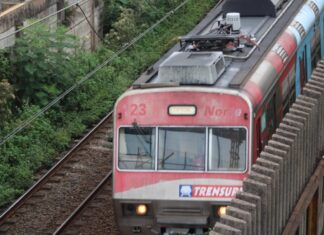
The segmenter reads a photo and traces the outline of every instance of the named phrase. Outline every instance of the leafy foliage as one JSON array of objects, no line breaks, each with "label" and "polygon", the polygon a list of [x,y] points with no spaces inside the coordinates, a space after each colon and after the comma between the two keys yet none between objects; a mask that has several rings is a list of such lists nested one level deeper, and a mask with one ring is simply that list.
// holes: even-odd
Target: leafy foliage
[{"label": "leafy foliage", "polygon": [[[184,9],[176,14],[115,60],[109,65],[99,71],[91,78],[72,92],[44,115],[37,119],[22,132],[16,135],[0,147],[0,206],[12,200],[32,183],[32,175],[38,168],[50,165],[52,157],[67,146],[71,138],[82,134],[88,125],[95,122],[112,108],[115,101],[120,95],[138,76],[142,72],[155,61],[171,46],[177,42],[177,37],[185,33],[192,28],[205,12],[214,4],[214,0],[204,0],[197,4],[193,1]],[[12,69],[0,67],[0,74],[4,74],[0,81],[4,84],[2,89],[6,91],[3,96],[7,98],[6,109],[14,102],[20,109],[14,109],[17,116],[4,122],[0,134],[0,140],[34,114],[55,97],[91,71],[99,64],[114,55],[111,49],[115,49],[131,40],[132,37],[148,27],[155,22],[182,0],[105,0],[106,9],[105,14],[110,11],[110,15],[106,17],[108,33],[106,38],[110,49],[100,48],[95,54],[78,50],[77,39],[65,34],[65,29],[60,27],[56,33],[50,31],[44,26],[34,27],[24,33],[10,53],[11,57],[10,61],[0,58],[0,65],[12,66]],[[117,32],[113,35],[109,32]],[[14,101],[12,94],[16,97]]]},{"label": "leafy foliage", "polygon": [[[109,47],[114,49],[118,48],[122,46],[132,38],[144,30],[150,25],[155,22],[159,19],[163,17],[165,13],[171,10],[181,2],[181,0],[105,0],[105,10],[108,14],[104,21],[105,26],[104,31],[106,34],[106,42]],[[114,14],[110,13],[114,12]]]},{"label": "leafy foliage", "polygon": [[[21,133],[15,136],[3,145],[0,149],[0,189],[0,206],[16,196],[32,183],[33,172],[40,168],[42,166],[51,164],[51,159],[57,151],[62,150],[67,144],[69,140],[63,129],[54,129],[49,119],[43,116],[34,121],[31,125]],[[2,133],[4,135],[10,132],[14,128],[28,118],[35,112],[39,111],[39,108],[35,106],[23,106],[23,111],[20,113],[19,118],[13,120],[3,128]]]},{"label": "leafy foliage", "polygon": [[16,44],[13,49],[11,57],[11,61],[15,76],[10,80],[14,83],[20,103],[28,103],[41,105],[45,105],[64,90],[69,85],[73,84],[71,73],[72,69],[70,61],[73,57],[70,51],[76,48],[76,39],[72,36],[66,33],[66,29],[62,27],[58,27],[57,31],[54,32],[44,25],[38,24],[30,29],[25,30],[23,35],[16,40]]},{"label": "leafy foliage", "polygon": [[15,96],[13,92],[13,88],[10,83],[6,80],[0,80],[0,123],[0,127],[3,126],[4,122],[9,119],[9,118],[11,115],[11,103]]}]

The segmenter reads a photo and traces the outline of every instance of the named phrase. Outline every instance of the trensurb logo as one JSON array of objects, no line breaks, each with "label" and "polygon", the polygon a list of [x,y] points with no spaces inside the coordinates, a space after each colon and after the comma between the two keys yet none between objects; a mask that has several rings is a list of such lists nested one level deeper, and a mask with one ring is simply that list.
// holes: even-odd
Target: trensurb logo
[{"label": "trensurb logo", "polygon": [[236,194],[238,191],[242,191],[242,186],[240,185],[179,185],[179,197],[196,198],[234,198]]},{"label": "trensurb logo", "polygon": [[179,185],[179,197],[192,197],[192,185]]},{"label": "trensurb logo", "polygon": [[192,197],[199,198],[234,198],[237,192],[242,190],[242,186],[236,185],[238,186],[232,185],[193,185],[192,188]]}]

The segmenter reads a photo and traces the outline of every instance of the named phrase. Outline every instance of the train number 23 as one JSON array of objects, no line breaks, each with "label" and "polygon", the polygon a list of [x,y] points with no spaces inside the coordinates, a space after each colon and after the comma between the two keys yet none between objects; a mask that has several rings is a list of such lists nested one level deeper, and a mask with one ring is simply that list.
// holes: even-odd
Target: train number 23
[{"label": "train number 23", "polygon": [[144,104],[132,104],[131,107],[131,115],[145,115],[146,113],[146,105]]}]

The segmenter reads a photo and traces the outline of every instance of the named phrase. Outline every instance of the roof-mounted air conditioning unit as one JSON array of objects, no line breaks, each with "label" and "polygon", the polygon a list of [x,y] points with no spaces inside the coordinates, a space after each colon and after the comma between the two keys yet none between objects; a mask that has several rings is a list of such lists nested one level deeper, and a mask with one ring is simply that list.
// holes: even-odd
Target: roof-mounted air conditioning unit
[{"label": "roof-mounted air conditioning unit", "polygon": [[161,82],[178,82],[181,84],[206,84],[210,85],[215,83],[225,70],[225,62],[224,57],[222,52],[174,52],[171,56],[164,61],[160,66],[158,75]]}]

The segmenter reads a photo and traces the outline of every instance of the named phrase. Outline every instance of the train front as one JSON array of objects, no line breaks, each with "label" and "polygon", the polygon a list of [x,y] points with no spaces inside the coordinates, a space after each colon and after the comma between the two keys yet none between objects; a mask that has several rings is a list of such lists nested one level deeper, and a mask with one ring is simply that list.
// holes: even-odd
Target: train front
[{"label": "train front", "polygon": [[118,101],[115,107],[114,162],[114,190],[113,194],[115,210],[121,234],[207,234],[208,230],[212,227],[229,202],[242,187],[242,181],[249,169],[251,146],[251,108],[246,97],[235,90],[229,90],[206,86],[180,86],[172,87],[128,90]]}]

